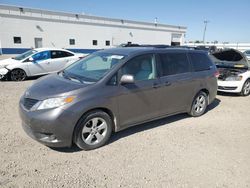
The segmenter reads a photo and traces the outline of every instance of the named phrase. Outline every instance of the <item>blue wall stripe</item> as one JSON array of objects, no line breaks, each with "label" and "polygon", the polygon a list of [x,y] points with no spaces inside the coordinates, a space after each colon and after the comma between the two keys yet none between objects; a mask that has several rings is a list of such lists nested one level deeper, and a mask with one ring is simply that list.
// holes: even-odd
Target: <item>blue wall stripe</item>
[{"label": "blue wall stripe", "polygon": [[[20,54],[25,52],[31,49],[29,48],[2,48],[1,50],[0,48],[0,53],[2,50],[2,54]],[[101,49],[66,49],[76,53],[85,53],[87,54],[95,52]]]},{"label": "blue wall stripe", "polygon": [[25,52],[26,51],[31,50],[28,48],[2,48],[2,54],[20,54]]}]

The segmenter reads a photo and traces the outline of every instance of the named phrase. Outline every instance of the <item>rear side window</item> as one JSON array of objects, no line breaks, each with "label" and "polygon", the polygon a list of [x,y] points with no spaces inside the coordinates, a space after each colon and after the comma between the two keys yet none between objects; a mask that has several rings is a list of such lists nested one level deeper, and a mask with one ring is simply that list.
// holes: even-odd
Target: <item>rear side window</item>
[{"label": "rear side window", "polygon": [[73,56],[73,54],[69,52],[65,51],[51,51],[51,57],[52,59],[57,58],[61,58],[66,57]]},{"label": "rear side window", "polygon": [[179,74],[184,73],[190,72],[190,67],[188,59],[186,53],[166,53],[164,54],[160,54],[162,66],[162,72],[163,76]]},{"label": "rear side window", "polygon": [[211,61],[207,55],[206,54],[198,53],[190,53],[189,55],[193,65],[194,69],[194,71],[200,71],[209,70],[212,65],[213,65]]}]

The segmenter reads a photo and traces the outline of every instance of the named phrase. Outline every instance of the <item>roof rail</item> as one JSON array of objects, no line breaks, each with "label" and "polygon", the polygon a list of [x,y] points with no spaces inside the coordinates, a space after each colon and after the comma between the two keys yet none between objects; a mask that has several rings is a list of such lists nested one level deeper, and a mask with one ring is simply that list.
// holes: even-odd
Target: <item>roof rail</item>
[{"label": "roof rail", "polygon": [[120,47],[145,47],[160,48],[167,48],[172,46],[160,44],[152,45],[146,44],[142,45],[130,43],[126,43],[128,44],[121,44]]}]

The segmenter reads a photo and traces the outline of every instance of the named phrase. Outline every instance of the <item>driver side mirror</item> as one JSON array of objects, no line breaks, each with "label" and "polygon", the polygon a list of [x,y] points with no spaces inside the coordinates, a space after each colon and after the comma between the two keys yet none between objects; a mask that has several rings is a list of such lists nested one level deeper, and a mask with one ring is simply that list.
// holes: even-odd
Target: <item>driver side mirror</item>
[{"label": "driver side mirror", "polygon": [[31,57],[29,57],[28,60],[29,62],[33,62],[35,60]]},{"label": "driver side mirror", "polygon": [[126,74],[122,76],[120,82],[122,84],[131,84],[135,83],[134,76],[132,75]]}]

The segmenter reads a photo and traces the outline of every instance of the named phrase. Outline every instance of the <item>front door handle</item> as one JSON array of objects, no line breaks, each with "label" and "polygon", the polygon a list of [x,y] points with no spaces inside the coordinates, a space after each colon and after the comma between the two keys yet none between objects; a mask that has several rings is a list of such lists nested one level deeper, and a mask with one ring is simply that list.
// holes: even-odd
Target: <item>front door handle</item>
[{"label": "front door handle", "polygon": [[161,85],[156,83],[154,83],[153,86],[153,88],[157,89],[157,88],[161,87]]},{"label": "front door handle", "polygon": [[170,86],[171,84],[171,82],[166,81],[165,84],[165,86]]}]

